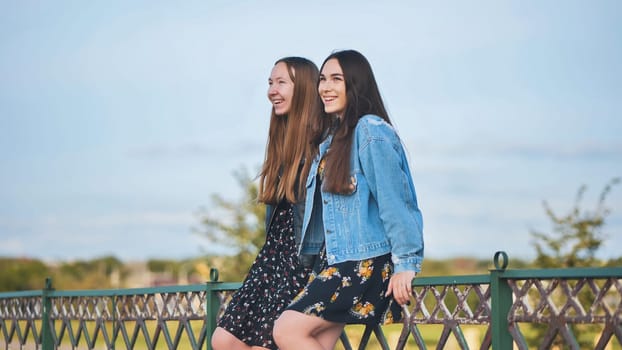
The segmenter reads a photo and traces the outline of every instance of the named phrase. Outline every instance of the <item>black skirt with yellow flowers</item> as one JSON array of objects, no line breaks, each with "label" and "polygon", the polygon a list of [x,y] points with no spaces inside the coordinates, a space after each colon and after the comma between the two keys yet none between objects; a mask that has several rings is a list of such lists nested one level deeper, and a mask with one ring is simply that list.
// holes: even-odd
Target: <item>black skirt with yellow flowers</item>
[{"label": "black skirt with yellow flowers", "polygon": [[401,321],[402,317],[401,308],[392,296],[384,297],[388,287],[389,280],[393,272],[393,264],[389,254],[359,261],[348,261],[332,265],[328,265],[324,248],[322,249],[308,283],[304,289],[296,296],[287,309],[319,317],[332,322],[348,324],[364,324],[368,325],[385,324]]}]

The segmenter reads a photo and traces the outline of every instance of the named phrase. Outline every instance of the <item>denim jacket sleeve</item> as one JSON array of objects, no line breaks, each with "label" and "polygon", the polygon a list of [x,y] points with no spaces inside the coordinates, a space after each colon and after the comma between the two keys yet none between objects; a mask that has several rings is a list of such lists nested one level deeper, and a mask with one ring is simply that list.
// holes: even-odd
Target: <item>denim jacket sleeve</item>
[{"label": "denim jacket sleeve", "polygon": [[392,127],[378,117],[373,117],[366,120],[357,134],[358,153],[361,168],[368,182],[370,190],[378,205],[379,215],[391,246],[391,251],[396,273],[408,270],[419,272],[422,264],[424,248],[422,215],[418,206],[415,189],[403,147],[399,138]]},{"label": "denim jacket sleeve", "polygon": [[266,234],[268,232],[274,210],[274,209],[273,205],[269,204],[266,204],[265,206],[266,210],[265,219],[264,226],[265,224],[265,230]]}]

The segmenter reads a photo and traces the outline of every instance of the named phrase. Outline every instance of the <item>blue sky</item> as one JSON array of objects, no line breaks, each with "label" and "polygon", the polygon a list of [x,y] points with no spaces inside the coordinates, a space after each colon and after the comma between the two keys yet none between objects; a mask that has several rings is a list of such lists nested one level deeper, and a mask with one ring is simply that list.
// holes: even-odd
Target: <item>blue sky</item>
[{"label": "blue sky", "polygon": [[[579,185],[589,186],[582,207],[593,210],[601,190],[611,178],[622,175],[622,26],[619,19],[622,7],[620,1],[388,1],[314,1],[191,1],[174,4],[162,1],[113,1],[91,2],[59,1],[5,1],[0,3],[0,255],[56,259],[86,259],[112,254],[124,260],[192,257],[218,248],[191,232],[200,225],[196,214],[201,207],[210,208],[210,197],[216,193],[235,200],[241,191],[232,173],[242,168],[254,171],[263,159],[270,107],[266,97],[267,77],[276,58],[296,54],[320,63],[333,49],[359,49],[371,62],[391,116],[407,147],[425,223],[426,256],[437,259],[460,255],[490,259],[496,250],[505,250],[511,258],[533,258],[530,230],[551,231],[541,203],[546,199],[560,215],[569,212]],[[599,257],[620,256],[622,241],[622,186],[615,186],[606,202],[611,210],[603,233],[608,237]]]}]

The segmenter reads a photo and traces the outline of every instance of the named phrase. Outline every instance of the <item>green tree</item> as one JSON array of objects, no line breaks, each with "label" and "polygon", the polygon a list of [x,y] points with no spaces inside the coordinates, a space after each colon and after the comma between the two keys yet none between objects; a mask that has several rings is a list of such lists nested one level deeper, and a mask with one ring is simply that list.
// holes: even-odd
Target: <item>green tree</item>
[{"label": "green tree", "polygon": [[107,256],[90,260],[79,260],[71,262],[64,262],[53,272],[53,284],[56,289],[96,289],[109,288],[113,287],[111,283],[111,273],[119,271],[121,279],[128,274],[124,266],[120,260],[112,256]]},{"label": "green tree", "polygon": [[534,264],[539,267],[548,268],[575,267],[587,267],[603,264],[597,258],[596,253],[603,243],[605,238],[602,232],[606,217],[610,214],[610,210],[606,207],[605,201],[613,186],[620,182],[620,178],[616,177],[609,181],[601,192],[595,210],[589,211],[581,209],[581,202],[587,189],[585,185],[580,187],[576,196],[574,205],[570,213],[560,216],[555,213],[545,200],[543,204],[546,214],[553,224],[553,231],[549,234],[533,231],[532,235],[535,239],[532,244],[535,248],[537,254]]},{"label": "green tree", "polygon": [[[614,266],[622,260],[620,257],[604,262],[597,258],[597,251],[603,245],[605,238],[602,232],[606,218],[611,212],[604,203],[613,186],[620,182],[620,178],[614,178],[606,184],[600,195],[595,209],[591,211],[581,209],[581,203],[587,188],[584,184],[580,187],[575,198],[574,206],[567,215],[557,215],[545,200],[543,204],[546,214],[552,223],[552,233],[548,234],[532,231],[533,242],[537,255],[533,265],[543,268],[562,268],[608,266]],[[548,330],[548,325],[536,325],[530,327],[534,330],[527,340],[531,346],[538,346]],[[575,335],[595,334],[596,329],[590,325],[573,325],[571,329]],[[582,305],[592,305],[594,296],[590,290],[583,290],[577,295]],[[593,345],[590,337],[578,338],[581,348],[588,348]],[[559,334],[552,344],[561,348],[564,344]],[[564,298],[563,293],[553,293],[548,297],[555,298]],[[533,294],[540,294],[535,290]]]},{"label": "green tree", "polygon": [[16,258],[0,258],[0,291],[15,291],[41,289],[45,286],[45,279],[50,273],[49,268],[41,261],[32,259]]},{"label": "green tree", "polygon": [[171,272],[177,276],[179,269],[179,262],[174,260],[158,259],[151,259],[147,261],[147,267],[150,272],[159,273],[167,272]]},{"label": "green tree", "polygon": [[212,196],[210,210],[202,209],[198,214],[201,221],[201,228],[194,230],[199,234],[206,237],[210,245],[218,247],[227,252],[232,252],[232,255],[207,256],[209,266],[219,269],[220,280],[231,281],[239,281],[246,275],[260,248],[265,243],[265,206],[257,202],[258,186],[251,178],[247,171],[241,170],[233,173],[243,190],[241,198],[234,200],[229,200],[217,194]]}]

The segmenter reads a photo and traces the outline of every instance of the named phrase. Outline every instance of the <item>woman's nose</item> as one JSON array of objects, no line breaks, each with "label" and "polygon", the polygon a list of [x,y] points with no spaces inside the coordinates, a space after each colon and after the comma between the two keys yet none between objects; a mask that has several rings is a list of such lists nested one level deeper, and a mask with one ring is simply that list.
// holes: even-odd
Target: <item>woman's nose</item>
[{"label": "woman's nose", "polygon": [[328,90],[328,87],[327,82],[321,82],[318,87],[318,91],[320,91],[320,92]]}]

